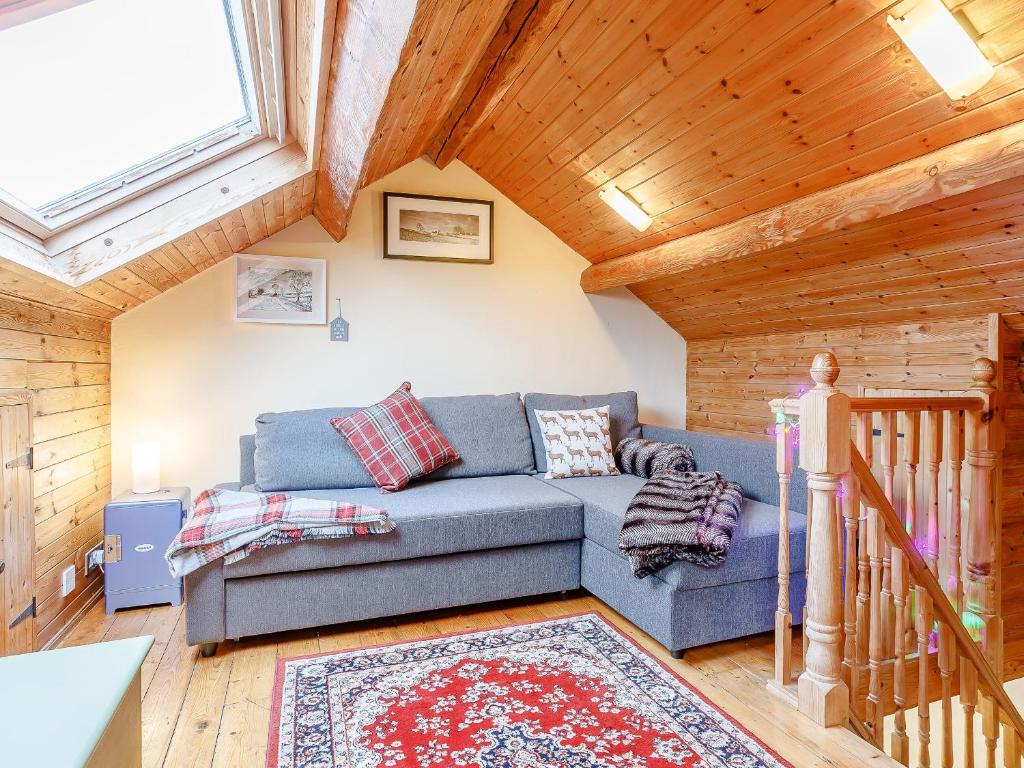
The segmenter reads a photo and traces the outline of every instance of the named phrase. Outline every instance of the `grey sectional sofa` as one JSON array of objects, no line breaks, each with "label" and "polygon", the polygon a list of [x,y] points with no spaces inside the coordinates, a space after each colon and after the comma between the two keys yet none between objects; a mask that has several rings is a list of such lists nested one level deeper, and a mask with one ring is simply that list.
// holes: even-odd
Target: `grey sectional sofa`
[{"label": "grey sectional sofa", "polygon": [[[240,480],[224,487],[281,490],[317,498],[340,499],[387,508],[398,529],[394,534],[331,541],[305,542],[266,549],[230,566],[217,561],[186,577],[186,639],[210,655],[224,639],[575,589],[583,586],[679,656],[686,648],[772,629],[777,593],[778,490],[773,445],[639,424],[635,392],[593,396],[517,395],[421,398],[425,410],[463,458],[398,493],[381,495],[343,440],[329,425],[329,418],[356,410],[340,408],[260,415],[255,435],[242,436]],[[613,443],[629,435],[682,443],[692,448],[699,469],[715,469],[744,486],[745,503],[727,562],[714,569],[678,562],[643,580],[634,579],[627,560],[616,549],[625,507],[644,480],[628,475],[543,481],[544,455],[533,421],[533,409],[590,407],[610,404]],[[798,470],[793,477],[791,528],[791,601],[797,618],[804,600],[805,478]]]}]

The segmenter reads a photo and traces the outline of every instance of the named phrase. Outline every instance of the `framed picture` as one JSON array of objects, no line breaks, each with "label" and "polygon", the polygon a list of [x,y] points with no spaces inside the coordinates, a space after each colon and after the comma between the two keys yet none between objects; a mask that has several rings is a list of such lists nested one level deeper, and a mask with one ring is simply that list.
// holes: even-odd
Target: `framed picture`
[{"label": "framed picture", "polygon": [[384,193],[384,257],[391,258],[489,264],[493,262],[493,201],[394,193]]},{"label": "framed picture", "polygon": [[315,259],[236,254],[234,258],[235,270],[235,320],[246,322],[301,324],[324,324],[326,320],[326,262],[322,259]]}]

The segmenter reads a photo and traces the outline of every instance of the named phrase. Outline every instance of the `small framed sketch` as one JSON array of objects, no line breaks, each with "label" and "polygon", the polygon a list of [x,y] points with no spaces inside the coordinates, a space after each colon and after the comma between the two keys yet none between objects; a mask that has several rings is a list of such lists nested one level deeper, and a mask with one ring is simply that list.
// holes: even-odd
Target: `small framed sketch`
[{"label": "small framed sketch", "polygon": [[488,264],[493,263],[493,201],[394,193],[384,193],[384,258],[390,258]]},{"label": "small framed sketch", "polygon": [[234,258],[235,270],[235,319],[244,322],[299,324],[324,324],[326,320],[326,262],[322,259],[314,259],[236,254]]}]

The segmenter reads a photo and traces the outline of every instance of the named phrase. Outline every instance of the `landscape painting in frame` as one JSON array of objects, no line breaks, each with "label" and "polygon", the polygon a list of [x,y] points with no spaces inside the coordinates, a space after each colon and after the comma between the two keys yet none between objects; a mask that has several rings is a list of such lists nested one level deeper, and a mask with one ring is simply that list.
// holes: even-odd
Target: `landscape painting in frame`
[{"label": "landscape painting in frame", "polygon": [[493,201],[393,193],[384,193],[384,257],[392,258],[490,264],[493,260]]},{"label": "landscape painting in frame", "polygon": [[235,317],[237,321],[294,324],[324,324],[326,320],[326,262],[322,259],[315,259],[235,254]]}]

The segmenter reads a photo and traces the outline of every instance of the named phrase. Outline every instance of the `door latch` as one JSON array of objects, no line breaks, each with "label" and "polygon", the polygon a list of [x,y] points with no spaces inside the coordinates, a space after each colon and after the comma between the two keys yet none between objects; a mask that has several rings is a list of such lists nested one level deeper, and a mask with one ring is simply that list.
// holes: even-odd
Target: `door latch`
[{"label": "door latch", "polygon": [[13,469],[22,467],[26,467],[32,469],[34,465],[34,449],[30,447],[25,454],[17,457],[6,462],[5,467],[8,469]]},{"label": "door latch", "polygon": [[10,623],[8,628],[12,629],[26,619],[36,616],[36,600],[33,596],[31,603]]}]

